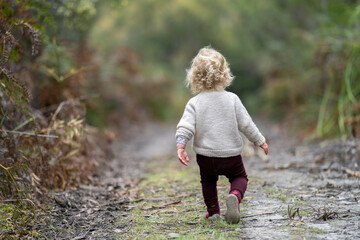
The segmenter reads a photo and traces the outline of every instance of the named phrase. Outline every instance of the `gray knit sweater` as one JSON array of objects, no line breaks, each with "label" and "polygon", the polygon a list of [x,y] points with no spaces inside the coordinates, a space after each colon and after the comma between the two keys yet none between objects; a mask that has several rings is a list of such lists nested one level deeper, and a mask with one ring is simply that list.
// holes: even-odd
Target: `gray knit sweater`
[{"label": "gray knit sweater", "polygon": [[210,91],[202,92],[189,100],[186,106],[182,117],[177,126],[176,139],[180,136],[185,137],[188,142],[194,136],[193,147],[194,151],[198,154],[210,157],[226,157],[235,156],[241,154],[243,147],[243,142],[240,133],[241,132],[254,144],[259,146],[265,143],[265,139],[258,129],[237,95],[233,93],[224,91]]}]

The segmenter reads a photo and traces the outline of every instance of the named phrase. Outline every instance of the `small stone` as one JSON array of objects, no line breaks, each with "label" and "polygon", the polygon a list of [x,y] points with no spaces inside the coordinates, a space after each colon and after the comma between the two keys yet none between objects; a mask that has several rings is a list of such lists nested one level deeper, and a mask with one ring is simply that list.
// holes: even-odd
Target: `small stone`
[{"label": "small stone", "polygon": [[180,235],[176,233],[169,233],[168,236],[170,239],[175,238],[181,237],[180,236]]},{"label": "small stone", "polygon": [[121,233],[123,231],[120,229],[114,229],[114,232],[117,233]]}]

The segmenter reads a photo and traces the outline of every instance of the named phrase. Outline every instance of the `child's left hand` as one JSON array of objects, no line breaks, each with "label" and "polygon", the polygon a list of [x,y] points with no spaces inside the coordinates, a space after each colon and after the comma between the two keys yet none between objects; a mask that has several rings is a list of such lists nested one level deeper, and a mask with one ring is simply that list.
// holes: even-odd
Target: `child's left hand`
[{"label": "child's left hand", "polygon": [[187,153],[185,149],[185,145],[183,144],[179,144],[178,142],[177,147],[177,154],[180,161],[183,165],[188,166],[187,162],[189,162],[189,158]]},{"label": "child's left hand", "polygon": [[262,148],[267,156],[268,152],[268,145],[266,142],[259,147]]}]

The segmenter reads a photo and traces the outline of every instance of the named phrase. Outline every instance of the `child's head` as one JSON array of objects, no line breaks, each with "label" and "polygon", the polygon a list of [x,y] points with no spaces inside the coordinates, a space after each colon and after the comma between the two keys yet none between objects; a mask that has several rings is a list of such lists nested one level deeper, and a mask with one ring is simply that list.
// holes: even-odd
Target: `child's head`
[{"label": "child's head", "polygon": [[219,91],[224,89],[229,86],[234,78],[230,71],[229,65],[223,55],[217,51],[210,47],[203,47],[199,52],[192,61],[190,69],[187,70],[187,75],[186,80],[187,86],[191,86],[192,93],[198,93],[202,91],[214,90]]}]

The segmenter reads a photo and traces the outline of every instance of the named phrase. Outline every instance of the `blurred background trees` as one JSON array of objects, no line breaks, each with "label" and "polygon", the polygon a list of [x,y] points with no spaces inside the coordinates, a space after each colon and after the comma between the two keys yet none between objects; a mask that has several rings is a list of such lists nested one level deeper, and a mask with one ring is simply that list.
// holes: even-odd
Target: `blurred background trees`
[{"label": "blurred background trees", "polygon": [[[158,117],[165,119],[175,119],[181,112],[188,95],[183,91],[184,70],[200,48],[207,45],[211,45],[223,53],[228,59],[236,79],[230,89],[239,95],[251,112],[265,112],[277,119],[286,119],[288,128],[306,129],[302,133],[316,137],[339,135],[347,135],[350,131],[359,132],[359,37],[360,11],[359,1],[286,1],[282,0],[266,1],[225,0],[219,1],[192,0],[156,1],[126,1],[106,3],[99,3],[97,19],[89,32],[89,43],[104,66],[99,72],[103,82],[121,86],[132,84],[142,93],[139,101]],[[133,78],[124,65],[124,57],[131,62],[126,56],[130,52],[136,56],[137,76]],[[112,88],[114,96],[121,91]],[[143,85],[150,86],[142,90]]]}]

